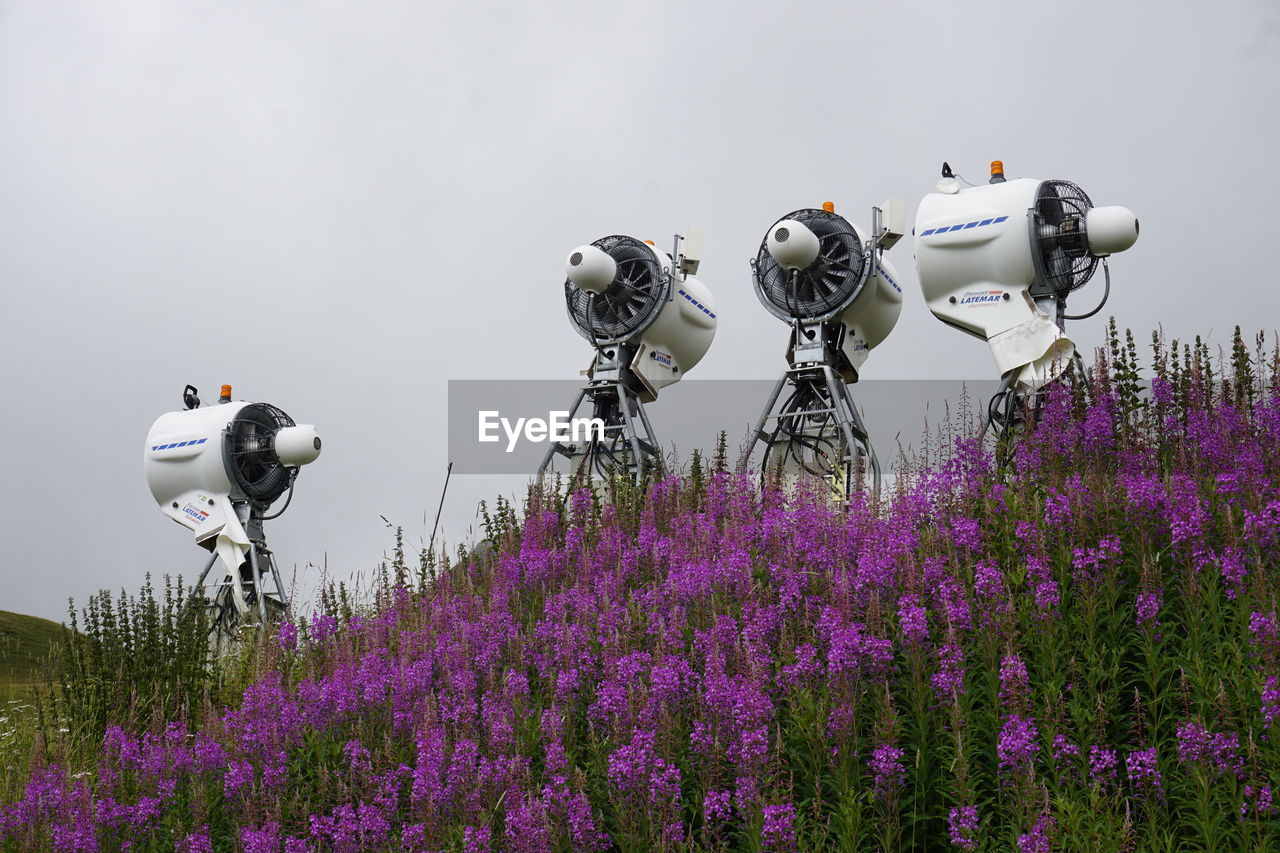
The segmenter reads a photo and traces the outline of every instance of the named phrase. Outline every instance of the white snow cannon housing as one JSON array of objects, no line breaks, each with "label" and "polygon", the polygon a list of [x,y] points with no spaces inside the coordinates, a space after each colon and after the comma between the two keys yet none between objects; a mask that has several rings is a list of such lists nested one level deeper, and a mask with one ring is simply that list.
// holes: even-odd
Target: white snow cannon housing
[{"label": "white snow cannon housing", "polygon": [[266,508],[292,486],[299,467],[317,459],[322,444],[313,425],[298,425],[285,413],[271,404],[236,401],[164,414],[151,426],[144,453],[144,469],[149,489],[164,514],[193,532],[197,544],[216,553],[228,572],[234,579],[252,544],[245,528],[251,507]]},{"label": "white snow cannon housing", "polygon": [[993,184],[962,188],[946,168],[938,192],[925,195],[918,209],[915,225],[916,262],[922,290],[930,310],[944,322],[988,342],[1002,377],[1013,371],[1020,387],[1034,391],[1058,376],[1072,360],[1076,347],[1063,333],[1063,320],[1076,318],[1065,314],[1066,296],[1090,280],[1100,259],[1131,247],[1138,237],[1138,220],[1124,207],[1094,207],[1085,192],[1069,181],[1026,179],[1003,181],[1003,168],[993,162]]},{"label": "white snow cannon housing", "polygon": [[[837,371],[846,382],[856,381],[857,373],[872,349],[885,340],[898,321],[903,296],[895,269],[860,229],[831,210],[810,208],[794,211],[771,225],[752,265],[758,298],[771,314],[789,323],[820,323],[833,320],[839,325],[834,338],[827,343],[838,352]],[[818,359],[803,357],[804,340],[799,344],[793,338],[787,355],[795,362],[798,350],[803,361]],[[900,235],[890,224],[888,238],[881,237],[878,247],[888,249]]]},{"label": "white snow cannon housing", "polygon": [[[712,343],[716,327],[716,308],[709,289],[694,276],[699,263],[700,245],[694,229],[690,229],[679,255],[680,263],[673,268],[672,258],[645,242],[626,236],[609,236],[573,250],[566,260],[565,298],[570,321],[580,334],[597,347],[627,344],[634,352],[627,367],[643,385],[638,390],[641,401],[652,402],[662,388],[679,381],[703,358]],[[593,375],[599,356],[592,364]]]}]

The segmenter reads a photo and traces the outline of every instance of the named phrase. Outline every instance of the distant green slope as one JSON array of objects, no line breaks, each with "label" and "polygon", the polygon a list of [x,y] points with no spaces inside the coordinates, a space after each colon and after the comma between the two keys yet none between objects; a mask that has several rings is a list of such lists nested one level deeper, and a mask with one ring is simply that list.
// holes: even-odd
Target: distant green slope
[{"label": "distant green slope", "polygon": [[63,629],[60,624],[44,619],[0,610],[0,702],[26,697],[29,686],[42,680],[46,660],[61,642]]}]

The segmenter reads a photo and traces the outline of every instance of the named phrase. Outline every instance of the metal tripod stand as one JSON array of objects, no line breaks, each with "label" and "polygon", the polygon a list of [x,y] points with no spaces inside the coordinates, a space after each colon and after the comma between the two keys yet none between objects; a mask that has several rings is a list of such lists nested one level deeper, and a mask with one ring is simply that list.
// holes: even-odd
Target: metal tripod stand
[{"label": "metal tripod stand", "polygon": [[[751,441],[739,459],[738,472],[746,473],[758,443],[766,446],[761,467],[762,476],[776,466],[793,475],[810,475],[825,480],[846,499],[862,484],[865,475],[875,496],[880,492],[881,468],[865,426],[848,391],[847,376],[856,381],[856,373],[840,360],[829,323],[794,321],[788,368],[778,380],[751,434]],[[782,392],[789,387],[790,393],[784,397]]]},{"label": "metal tripod stand", "polygon": [[589,384],[580,390],[569,412],[570,425],[580,421],[584,410],[589,408],[591,418],[598,422],[598,426],[587,431],[587,437],[574,437],[568,442],[553,440],[539,468],[537,478],[540,484],[557,456],[569,458],[574,473],[584,472],[588,477],[606,479],[621,473],[638,483],[648,471],[664,474],[665,468],[660,447],[644,407],[643,386],[627,366],[634,353],[629,346],[619,343],[598,344]]},{"label": "metal tripod stand", "polygon": [[[242,627],[252,623],[255,610],[257,624],[265,624],[288,614],[289,604],[283,583],[271,551],[266,545],[263,523],[266,506],[250,500],[232,500],[236,514],[250,541],[250,547],[235,576],[229,574],[213,584],[212,594],[207,596],[210,603],[210,641],[220,654],[231,650],[238,639]],[[201,573],[194,589],[203,592],[206,578],[219,557],[215,550]]]}]

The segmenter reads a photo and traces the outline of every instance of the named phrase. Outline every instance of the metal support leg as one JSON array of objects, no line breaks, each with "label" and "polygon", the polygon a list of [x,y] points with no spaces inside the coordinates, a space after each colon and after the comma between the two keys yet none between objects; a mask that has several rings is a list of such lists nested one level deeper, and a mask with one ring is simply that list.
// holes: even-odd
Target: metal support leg
[{"label": "metal support leg", "polygon": [[622,381],[609,379],[594,382],[580,391],[569,414],[570,421],[575,420],[584,403],[590,400],[594,415],[604,417],[606,434],[602,440],[594,436],[581,445],[570,445],[557,441],[549,448],[538,471],[537,480],[542,483],[557,454],[571,460],[580,459],[592,475],[606,476],[607,465],[618,464],[618,441],[626,448],[621,451],[630,475],[638,482],[642,477],[647,461],[660,472],[666,471],[656,437],[642,402]]},{"label": "metal support leg", "polygon": [[745,448],[739,459],[737,470],[738,475],[746,474],[749,469],[750,460],[756,443],[768,440],[769,435],[765,430],[766,425],[781,393],[788,381],[788,374],[784,373],[775,385],[769,398],[757,421],[751,436],[750,444]]},{"label": "metal support leg", "polygon": [[196,584],[193,588],[193,593],[197,590],[202,590],[205,580],[211,569],[218,559],[218,555],[215,550],[202,571]]},{"label": "metal support leg", "polygon": [[[551,442],[537,473],[537,484],[541,484],[556,455],[563,455],[571,458],[571,448],[559,442]],[[588,388],[584,388],[579,391],[569,412],[568,418],[571,422],[577,417],[577,413],[587,395]]]},{"label": "metal support leg", "polygon": [[254,542],[249,553],[251,572],[254,588],[257,598],[257,602],[260,620],[260,624],[265,625],[266,621],[266,610],[265,597],[261,582],[261,574],[258,553],[258,543]]},{"label": "metal support leg", "polygon": [[869,438],[869,434],[848,391],[847,385],[837,377],[831,366],[824,365],[823,369],[828,393],[837,412],[837,423],[843,434],[845,446],[844,458],[847,465],[846,474],[846,494],[852,494],[855,457],[855,453],[861,454],[868,462],[873,497],[878,499],[881,479],[880,463]]},{"label": "metal support leg", "polygon": [[[739,458],[738,471],[743,474],[748,470],[757,445],[764,444],[766,448],[761,466],[762,477],[768,469],[770,456],[785,444],[784,459],[790,459],[798,475],[843,476],[841,485],[846,497],[851,494],[855,483],[855,466],[864,460],[873,495],[879,496],[881,467],[870,441],[869,434],[845,383],[830,364],[818,362],[794,367],[783,374],[774,387],[752,433],[750,445]],[[795,390],[779,410],[779,401],[788,385]],[[777,435],[784,429],[787,433],[784,440]],[[822,449],[835,446],[833,453]],[[770,422],[777,424],[771,431]]]}]

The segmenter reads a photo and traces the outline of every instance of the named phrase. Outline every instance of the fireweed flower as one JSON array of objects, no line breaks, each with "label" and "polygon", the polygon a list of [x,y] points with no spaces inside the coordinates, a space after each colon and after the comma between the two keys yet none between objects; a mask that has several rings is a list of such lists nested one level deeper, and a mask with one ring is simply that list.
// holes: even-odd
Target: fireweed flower
[{"label": "fireweed flower", "polygon": [[1276,811],[1271,784],[1267,784],[1259,787],[1251,785],[1244,785],[1244,795],[1240,811],[1241,818],[1245,818],[1250,810],[1250,801],[1252,801],[1252,809],[1258,817],[1273,815]]},{"label": "fireweed flower", "polygon": [[997,740],[997,754],[1000,772],[1023,773],[1030,771],[1034,759],[1039,748],[1038,741],[1038,731],[1032,718],[1010,713],[1006,718]]},{"label": "fireweed flower", "polygon": [[1177,727],[1176,732],[1177,741],[1176,746],[1179,763],[1191,763],[1207,761],[1211,755],[1211,744],[1209,732],[1194,721],[1187,721]]},{"label": "fireweed flower", "polygon": [[1157,590],[1149,592],[1143,592],[1138,594],[1135,601],[1136,619],[1137,626],[1140,628],[1150,625],[1158,628],[1159,624],[1157,617],[1162,605],[1162,593]]},{"label": "fireweed flower", "polygon": [[259,828],[251,827],[245,827],[241,832],[241,842],[246,853],[278,853],[281,843],[279,835],[280,831],[279,824],[273,822],[266,824]]},{"label": "fireweed flower", "polygon": [[1004,597],[1004,582],[1003,577],[998,566],[988,561],[982,561],[975,566],[974,575],[974,586],[975,594],[981,599],[989,601]]},{"label": "fireweed flower", "polygon": [[940,701],[951,700],[965,693],[964,682],[964,653],[959,645],[948,643],[938,648],[938,670],[930,675],[930,684]]},{"label": "fireweed flower", "polygon": [[763,810],[763,826],[761,836],[764,849],[770,851],[795,851],[797,847],[797,839],[794,825],[796,816],[795,809],[791,803],[775,805],[764,805]]},{"label": "fireweed flower", "polygon": [[466,826],[464,830],[464,853],[488,853],[492,850],[491,843],[492,832],[490,827],[486,825],[479,827]]},{"label": "fireweed flower", "polygon": [[1101,396],[1087,408],[1082,430],[1082,445],[1084,449],[1098,453],[1107,453],[1113,451],[1115,439],[1113,419],[1116,402],[1115,395],[1110,393]]},{"label": "fireweed flower", "polygon": [[206,824],[197,832],[186,835],[177,845],[177,853],[213,853],[213,848]]},{"label": "fireweed flower", "polygon": [[1090,782],[1099,786],[1105,790],[1111,788],[1115,783],[1117,774],[1118,758],[1116,751],[1108,747],[1094,745],[1089,748],[1089,774]]},{"label": "fireweed flower", "polygon": [[1243,557],[1239,550],[1235,548],[1227,548],[1219,556],[1221,576],[1226,587],[1226,594],[1229,599],[1235,600],[1242,589],[1248,574]]},{"label": "fireweed flower", "polygon": [[296,625],[288,620],[280,624],[278,631],[278,642],[281,650],[293,652],[297,647],[298,635],[298,630]]},{"label": "fireweed flower", "polygon": [[883,742],[874,749],[869,764],[873,781],[873,788],[878,797],[894,793],[901,786],[905,773],[902,761],[905,752],[900,748]]},{"label": "fireweed flower", "polygon": [[1051,853],[1052,849],[1050,838],[1055,825],[1052,815],[1044,814],[1036,822],[1029,832],[1020,835],[1017,841],[1019,853]]},{"label": "fireweed flower", "polygon": [[898,612],[899,624],[905,643],[910,646],[920,645],[928,641],[929,635],[927,616],[927,611],[920,605],[920,597],[915,594],[900,596],[898,603]]},{"label": "fireweed flower", "polygon": [[1155,796],[1163,800],[1163,778],[1157,766],[1157,754],[1155,746],[1144,750],[1136,750],[1129,753],[1126,759],[1126,769],[1129,780],[1135,791],[1142,796]]},{"label": "fireweed flower", "polygon": [[957,806],[950,809],[948,816],[948,825],[949,837],[951,844],[960,849],[969,851],[977,849],[978,845],[977,835],[979,826],[978,809],[974,806]]},{"label": "fireweed flower", "polygon": [[703,810],[706,821],[711,824],[728,820],[732,814],[732,793],[728,790],[709,790],[704,797]]},{"label": "fireweed flower", "polygon": [[978,520],[967,518],[952,518],[950,528],[950,537],[953,544],[960,548],[964,548],[974,552],[980,552],[983,547],[980,524]]},{"label": "fireweed flower", "polygon": [[1179,761],[1184,764],[1191,763],[1201,764],[1211,769],[1218,775],[1230,774],[1242,779],[1244,771],[1243,759],[1240,753],[1239,735],[1232,732],[1211,733],[1194,721],[1187,721],[1176,728],[1176,746]]},{"label": "fireweed flower", "polygon": [[1024,661],[1016,655],[1011,655],[1003,658],[1000,665],[999,678],[1000,687],[998,695],[1002,706],[1013,708],[1021,708],[1024,701],[1029,692],[1029,683],[1027,669]]},{"label": "fireweed flower", "polygon": [[1060,603],[1059,585],[1054,580],[1045,580],[1035,584],[1033,592],[1037,609],[1043,613],[1048,613],[1056,611]]},{"label": "fireweed flower", "polygon": [[1239,734],[1232,732],[1221,732],[1212,736],[1212,763],[1215,770],[1222,775],[1234,775],[1238,778],[1243,777],[1244,771],[1243,759],[1240,753]]},{"label": "fireweed flower", "polygon": [[1280,677],[1272,675],[1266,678],[1265,685],[1261,695],[1261,705],[1260,709],[1264,720],[1264,728],[1269,729],[1280,714]]}]

